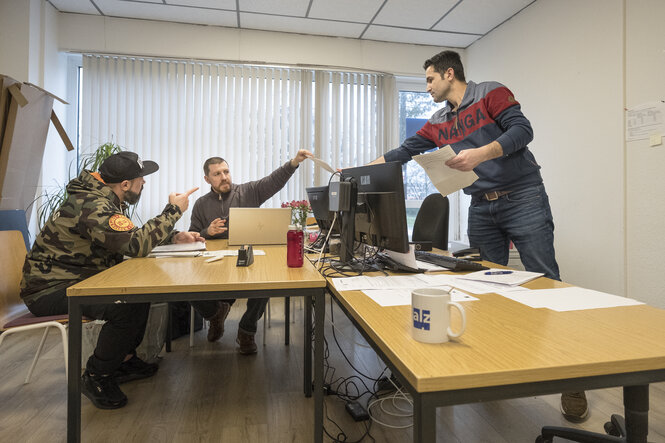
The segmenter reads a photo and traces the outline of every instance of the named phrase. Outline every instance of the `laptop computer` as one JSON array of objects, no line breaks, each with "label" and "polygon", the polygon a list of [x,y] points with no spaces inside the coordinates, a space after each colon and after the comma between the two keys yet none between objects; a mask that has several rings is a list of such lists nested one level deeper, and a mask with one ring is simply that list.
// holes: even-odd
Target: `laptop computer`
[{"label": "laptop computer", "polygon": [[230,208],[229,217],[229,226],[228,245],[237,245],[286,244],[288,227],[291,223],[291,208]]}]

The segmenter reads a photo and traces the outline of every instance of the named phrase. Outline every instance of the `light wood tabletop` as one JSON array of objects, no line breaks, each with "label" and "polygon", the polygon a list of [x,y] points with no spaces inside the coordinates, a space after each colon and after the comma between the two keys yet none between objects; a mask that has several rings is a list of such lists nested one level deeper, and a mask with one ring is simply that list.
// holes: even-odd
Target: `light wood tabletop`
[{"label": "light wood tabletop", "polygon": [[[206,263],[207,257],[136,258],[127,260],[68,288],[67,296],[111,295],[126,294],[130,286],[132,294],[169,293],[246,290],[308,288],[322,288],[326,286],[326,281],[307,259],[301,268],[286,268],[286,247],[282,245],[262,245],[254,249],[265,251],[266,255],[255,255],[253,264],[248,267],[236,267],[236,257],[229,256],[221,260]],[[238,249],[237,247],[227,247],[227,240],[208,240],[207,250]]]},{"label": "light wood tabletop", "polygon": [[[216,299],[223,296],[242,297],[302,296],[307,300],[305,304],[303,372],[303,388],[306,396],[314,395],[314,442],[321,442],[323,437],[323,327],[325,312],[325,295],[326,281],[308,260],[299,268],[289,268],[286,264],[286,245],[267,246],[262,245],[254,249],[266,251],[264,256],[255,253],[253,263],[247,267],[236,267],[236,257],[229,256],[217,261],[205,262],[209,257],[136,258],[127,260],[68,288],[70,326],[68,343],[69,347],[68,402],[67,420],[68,442],[81,442],[81,305],[100,303],[124,303],[154,301],[192,300],[198,297],[205,299]],[[213,240],[206,243],[207,250],[236,249],[228,247],[226,240]]]},{"label": "light wood tabletop", "polygon": [[[645,305],[565,312],[531,308],[496,294],[473,295],[480,300],[463,302],[467,318],[466,332],[460,337],[444,344],[426,344],[415,341],[411,336],[411,306],[382,307],[359,291],[338,292],[330,285],[335,297],[416,390],[421,393],[565,379],[659,369],[665,368],[665,311]],[[543,277],[524,285],[532,289],[542,289],[569,286]],[[453,309],[453,330],[459,325],[459,314]]]}]

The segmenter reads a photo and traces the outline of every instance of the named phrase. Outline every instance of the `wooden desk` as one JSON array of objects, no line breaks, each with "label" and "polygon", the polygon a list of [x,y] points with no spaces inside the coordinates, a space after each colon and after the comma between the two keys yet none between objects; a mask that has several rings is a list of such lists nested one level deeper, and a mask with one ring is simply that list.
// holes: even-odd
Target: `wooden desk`
[{"label": "wooden desk", "polygon": [[[235,267],[236,257],[227,257],[217,262],[205,263],[205,257],[159,258],[143,258],[127,260],[122,263],[68,288],[67,293],[69,301],[69,356],[67,428],[69,442],[79,442],[81,426],[81,305],[107,303],[125,303],[235,298],[247,298],[301,296],[305,297],[304,391],[307,396],[312,396],[312,357],[311,336],[312,302],[315,310],[314,370],[315,426],[315,441],[322,442],[323,426],[323,333],[326,281],[307,260],[302,268],[290,268],[286,266],[286,246],[256,246],[266,252],[265,256],[255,255],[254,262],[250,267]],[[225,240],[208,241],[207,248],[211,250],[228,248]]]},{"label": "wooden desk", "polygon": [[[461,337],[445,344],[436,345],[420,343],[411,338],[411,306],[381,307],[359,291],[337,292],[330,283],[328,288],[342,309],[414,398],[413,442],[432,442],[436,440],[436,407],[476,402],[620,386],[624,386],[625,420],[633,426],[630,442],[647,442],[648,383],[665,380],[665,311],[645,305],[615,308],[565,312],[531,308],[495,294],[474,295],[480,300],[463,303],[467,318],[466,331]],[[525,285],[532,289],[556,288],[569,285],[541,277]],[[453,310],[453,329],[459,325],[458,314]]]}]

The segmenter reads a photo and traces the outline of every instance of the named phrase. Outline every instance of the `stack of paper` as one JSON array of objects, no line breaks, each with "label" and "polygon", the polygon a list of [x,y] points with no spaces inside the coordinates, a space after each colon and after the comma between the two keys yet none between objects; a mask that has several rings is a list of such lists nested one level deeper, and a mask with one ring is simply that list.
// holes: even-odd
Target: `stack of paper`
[{"label": "stack of paper", "polygon": [[639,305],[643,303],[636,300],[579,287],[567,287],[564,288],[533,290],[518,293],[506,294],[502,294],[506,297],[518,302],[534,308],[545,308],[560,312],[569,311],[605,308],[625,306]]},{"label": "stack of paper", "polygon": [[202,242],[194,242],[190,243],[182,243],[156,246],[147,257],[189,257],[202,255],[202,251],[206,251],[206,245]]},{"label": "stack of paper", "polygon": [[492,268],[493,269],[484,270],[471,273],[457,277],[461,279],[478,281],[486,283],[493,283],[510,286],[517,286],[525,283],[543,275],[543,273],[513,270],[498,269]]},{"label": "stack of paper", "polygon": [[457,156],[449,144],[433,152],[415,156],[413,158],[426,172],[432,183],[441,194],[445,196],[455,192],[474,183],[479,177],[472,171],[463,172],[446,166],[445,162]]}]

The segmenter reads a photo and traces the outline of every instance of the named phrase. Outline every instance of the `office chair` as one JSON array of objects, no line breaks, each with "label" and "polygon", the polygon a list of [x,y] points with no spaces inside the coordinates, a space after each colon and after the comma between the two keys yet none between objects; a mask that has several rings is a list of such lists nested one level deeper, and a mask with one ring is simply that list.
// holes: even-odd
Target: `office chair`
[{"label": "office chair", "polygon": [[43,349],[50,328],[56,328],[60,332],[63,346],[65,367],[67,372],[67,365],[68,347],[66,325],[68,321],[68,314],[44,317],[36,317],[29,312],[19,295],[22,269],[26,254],[24,239],[20,231],[10,230],[0,232],[0,346],[5,338],[12,334],[29,331],[35,329],[45,329],[23,384],[29,383],[34,369]]},{"label": "office chair", "polygon": [[22,233],[24,242],[28,251],[31,249],[29,238],[29,234],[26,217],[26,214],[24,210],[17,209],[15,210],[0,210],[0,231],[18,230]]},{"label": "office chair", "polygon": [[605,434],[598,433],[572,428],[549,426],[543,427],[540,435],[536,438],[535,443],[553,443],[556,437],[584,443],[628,443],[634,441],[647,441],[633,435],[628,437],[628,429],[635,429],[635,424],[639,423],[643,429],[648,428],[649,390],[649,385],[624,387],[623,392],[626,418],[616,414],[611,415],[610,421],[604,424]]},{"label": "office chair", "polygon": [[448,249],[449,204],[448,198],[438,193],[427,195],[422,204],[415,219],[412,236],[412,241],[431,241],[433,247],[444,250]]}]

